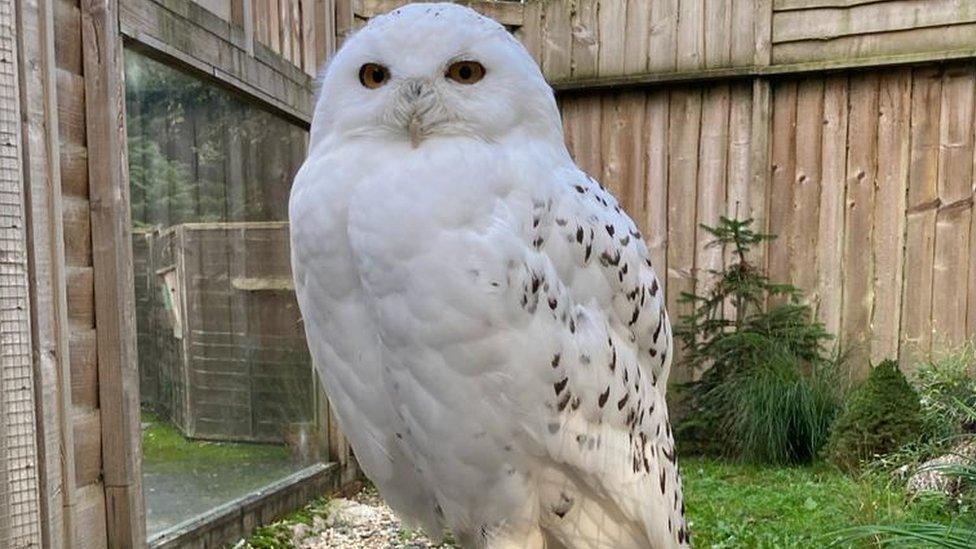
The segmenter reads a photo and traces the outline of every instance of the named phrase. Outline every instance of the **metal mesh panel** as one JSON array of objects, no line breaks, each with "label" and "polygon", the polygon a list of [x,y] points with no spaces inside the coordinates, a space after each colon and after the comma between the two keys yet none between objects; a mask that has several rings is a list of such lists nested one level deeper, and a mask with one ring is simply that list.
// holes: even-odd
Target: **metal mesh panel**
[{"label": "metal mesh panel", "polygon": [[14,14],[14,0],[0,0],[0,547],[15,548],[39,546],[40,539],[34,406],[29,313],[27,259],[21,167],[19,112],[16,58],[16,34]]}]

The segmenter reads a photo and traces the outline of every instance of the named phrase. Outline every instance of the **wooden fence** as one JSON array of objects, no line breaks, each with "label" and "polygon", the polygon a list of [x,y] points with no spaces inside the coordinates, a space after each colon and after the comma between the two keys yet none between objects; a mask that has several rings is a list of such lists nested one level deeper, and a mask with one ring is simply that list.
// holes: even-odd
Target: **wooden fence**
[{"label": "wooden fence", "polygon": [[[720,214],[755,217],[761,227],[781,237],[756,255],[773,277],[805,288],[820,317],[857,355],[862,374],[869,358],[924,356],[934,348],[971,339],[976,330],[976,224],[973,219],[976,62],[976,3],[966,0],[542,0],[523,2],[465,2],[505,23],[533,54],[556,89],[564,114],[567,142],[581,165],[613,188],[649,236],[675,315],[677,292],[707,287],[707,271],[728,260],[721,251],[706,248],[698,223],[714,223]],[[41,535],[47,547],[136,547],[145,539],[139,469],[139,432],[131,264],[121,71],[122,42],[231,88],[296,123],[307,124],[311,116],[312,76],[343,39],[370,18],[406,2],[389,0],[0,0],[14,12],[26,215],[36,404]],[[351,459],[324,406],[318,407],[342,466]]]},{"label": "wooden fence", "polygon": [[[508,23],[557,89],[569,148],[580,165],[611,188],[648,235],[655,263],[663,277],[673,318],[685,311],[677,301],[681,292],[706,290],[710,272],[729,260],[724,251],[705,247],[708,237],[699,224],[715,225],[721,215],[755,219],[757,227],[780,236],[755,255],[774,280],[793,283],[805,290],[819,317],[851,353],[856,375],[864,374],[872,361],[895,356],[910,364],[935,350],[971,339],[976,330],[976,226],[973,222],[974,100],[976,73],[976,3],[963,0],[620,0],[552,0],[526,3],[472,3],[473,7]],[[354,25],[403,3],[397,0],[353,0]],[[686,379],[695,373],[678,371],[675,379]]]}]

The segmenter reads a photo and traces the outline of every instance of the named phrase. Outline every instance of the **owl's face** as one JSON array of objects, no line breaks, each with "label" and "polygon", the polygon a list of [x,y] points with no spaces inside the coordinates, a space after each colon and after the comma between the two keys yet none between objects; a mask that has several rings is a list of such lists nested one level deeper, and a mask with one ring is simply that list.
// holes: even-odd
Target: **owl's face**
[{"label": "owl's face", "polygon": [[499,24],[467,8],[451,4],[412,4],[372,20],[366,27],[351,37],[331,62],[324,76],[313,123],[312,136],[313,146],[318,142],[368,137],[403,141],[416,148],[429,140],[444,137],[465,137],[496,142],[520,134],[536,139],[548,139],[562,145],[561,124],[554,98],[538,67],[522,46]]}]

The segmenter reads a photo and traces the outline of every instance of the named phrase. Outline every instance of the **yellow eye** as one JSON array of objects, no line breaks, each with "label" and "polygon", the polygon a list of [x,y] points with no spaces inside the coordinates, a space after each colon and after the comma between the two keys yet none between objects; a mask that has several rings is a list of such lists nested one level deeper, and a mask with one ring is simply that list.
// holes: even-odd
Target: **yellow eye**
[{"label": "yellow eye", "polygon": [[483,65],[475,61],[459,61],[449,66],[445,76],[458,83],[463,84],[474,84],[481,80],[484,76],[486,71]]},{"label": "yellow eye", "polygon": [[362,85],[370,89],[375,89],[380,87],[386,83],[389,79],[389,72],[387,68],[381,65],[374,63],[367,63],[360,68],[359,75],[359,79]]}]

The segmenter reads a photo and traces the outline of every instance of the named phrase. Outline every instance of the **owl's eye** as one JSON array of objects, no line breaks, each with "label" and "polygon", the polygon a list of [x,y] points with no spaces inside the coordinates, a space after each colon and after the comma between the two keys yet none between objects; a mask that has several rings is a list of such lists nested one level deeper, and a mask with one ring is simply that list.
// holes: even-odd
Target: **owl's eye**
[{"label": "owl's eye", "polygon": [[445,76],[454,81],[461,84],[474,84],[481,80],[484,76],[486,71],[483,65],[475,61],[459,61],[449,66]]},{"label": "owl's eye", "polygon": [[374,63],[367,63],[360,68],[359,75],[359,79],[362,85],[370,89],[375,89],[380,87],[386,83],[389,79],[389,70],[384,66]]}]

